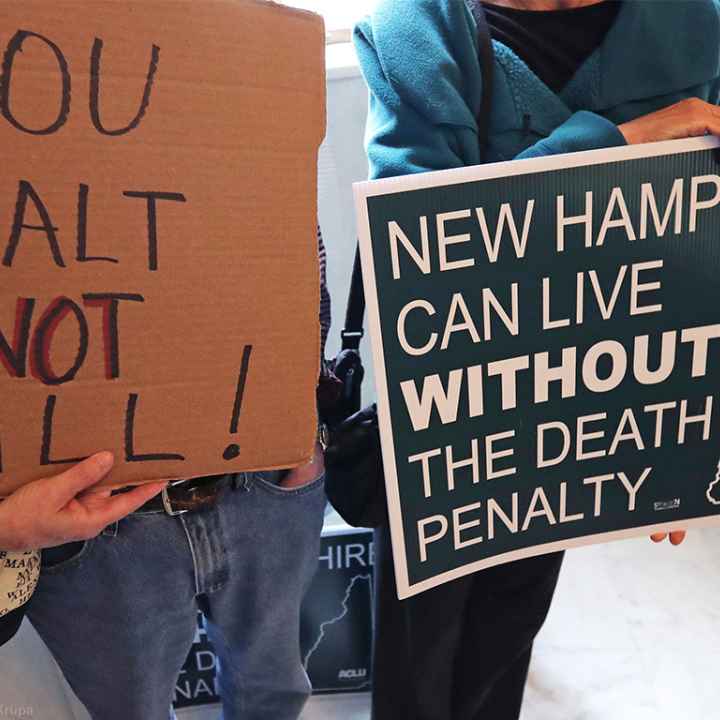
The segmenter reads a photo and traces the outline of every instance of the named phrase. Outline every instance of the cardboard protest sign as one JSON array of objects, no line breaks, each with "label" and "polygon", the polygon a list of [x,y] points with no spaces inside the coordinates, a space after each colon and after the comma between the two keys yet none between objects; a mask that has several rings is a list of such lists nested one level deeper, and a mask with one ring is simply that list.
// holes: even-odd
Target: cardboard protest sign
[{"label": "cardboard protest sign", "polygon": [[720,176],[713,140],[702,139],[521,161],[359,184],[356,188],[365,281],[378,386],[380,422],[399,596],[407,597],[457,577],[501,563],[574,546],[720,521],[720,446],[718,442],[720,370]]},{"label": "cardboard protest sign", "polygon": [[298,465],[311,456],[316,425],[314,396],[319,365],[319,280],[316,231],[316,161],[325,123],[324,30],[319,16],[256,0],[177,2],[154,0],[114,2],[24,0],[0,5],[0,144],[3,156],[0,191],[0,496],[27,481],[58,472],[72,461],[104,448],[115,451],[117,466],[107,484],[121,485],[149,480]]}]

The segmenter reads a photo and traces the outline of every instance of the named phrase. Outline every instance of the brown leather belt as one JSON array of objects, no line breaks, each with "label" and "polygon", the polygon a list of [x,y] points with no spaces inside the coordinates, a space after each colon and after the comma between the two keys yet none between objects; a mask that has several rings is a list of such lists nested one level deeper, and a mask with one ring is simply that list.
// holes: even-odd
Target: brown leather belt
[{"label": "brown leather belt", "polygon": [[[215,504],[228,477],[227,475],[222,475],[171,482],[162,492],[147,502],[134,512],[138,514],[164,512],[171,516],[177,516],[189,512],[211,507]],[[124,488],[114,492],[126,492],[132,488]]]}]

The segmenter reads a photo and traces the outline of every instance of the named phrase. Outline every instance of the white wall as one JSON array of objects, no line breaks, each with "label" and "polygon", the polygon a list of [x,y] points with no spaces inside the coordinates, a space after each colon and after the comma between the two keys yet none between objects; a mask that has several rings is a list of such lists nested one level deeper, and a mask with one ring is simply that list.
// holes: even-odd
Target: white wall
[{"label": "white wall", "polygon": [[[328,250],[328,282],[333,304],[333,327],[326,351],[327,357],[332,357],[339,351],[340,335],[344,320],[348,288],[356,244],[356,228],[352,184],[367,178],[367,162],[363,147],[364,130],[367,112],[367,92],[350,46],[331,47],[328,56],[328,128],[325,142],[321,149],[319,161],[319,186],[320,220]],[[369,339],[366,335],[361,347],[366,371],[366,380],[363,386],[363,399],[366,404],[375,400],[373,375],[369,350]]]},{"label": "white wall", "polygon": [[[320,152],[319,166],[320,218],[324,231],[328,255],[329,286],[333,302],[334,322],[327,349],[328,356],[332,357],[338,350],[356,238],[352,194],[352,183],[366,178],[366,164],[362,144],[366,110],[366,91],[349,46],[337,46],[329,50],[328,97],[328,126],[327,139]],[[86,714],[67,688],[53,660],[29,624],[25,622],[20,634],[11,644],[0,650],[0,710],[11,717],[48,718],[55,720],[85,720]],[[325,710],[326,702],[308,710],[314,718],[339,716],[335,711]],[[192,720],[216,716],[216,713],[185,711],[182,719]],[[31,714],[22,715],[15,709],[15,716],[3,710],[7,708],[31,708]],[[374,392],[367,393],[367,401],[372,402]],[[365,383],[368,388],[373,384],[371,376]],[[364,343],[365,355],[369,344],[367,339]]]}]

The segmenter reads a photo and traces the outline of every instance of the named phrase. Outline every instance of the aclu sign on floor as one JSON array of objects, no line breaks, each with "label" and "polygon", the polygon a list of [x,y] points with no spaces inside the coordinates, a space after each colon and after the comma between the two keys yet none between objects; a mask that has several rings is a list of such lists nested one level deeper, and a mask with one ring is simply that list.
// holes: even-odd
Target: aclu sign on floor
[{"label": "aclu sign on floor", "polygon": [[[312,684],[314,694],[355,693],[369,691],[371,684],[372,592],[374,566],[374,550],[371,531],[351,528],[334,522],[326,522],[321,541],[318,570],[303,603],[300,622],[300,650],[303,664]],[[199,615],[196,636],[191,650],[177,680],[173,704],[176,709],[221,703],[218,672],[219,662],[207,633],[205,616]]]},{"label": "aclu sign on floor", "polygon": [[483,568],[568,547],[718,522],[720,511],[720,417],[720,170],[714,140],[702,139],[597,151],[360,183],[356,189],[364,273],[378,387],[381,433],[399,596],[403,598]]}]

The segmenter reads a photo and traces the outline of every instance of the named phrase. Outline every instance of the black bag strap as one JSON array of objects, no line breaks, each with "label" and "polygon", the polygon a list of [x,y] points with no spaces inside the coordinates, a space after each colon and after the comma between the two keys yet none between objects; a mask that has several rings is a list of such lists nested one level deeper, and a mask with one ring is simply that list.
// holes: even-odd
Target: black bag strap
[{"label": "black bag strap", "polygon": [[[494,54],[490,29],[480,0],[467,0],[475,21],[478,32],[478,45],[479,59],[482,75],[482,95],[480,109],[477,118],[480,155],[482,162],[486,160],[489,143],[491,107],[494,84]],[[359,244],[355,254],[344,328],[341,333],[342,343],[342,350],[358,350],[364,333],[363,323],[365,310],[365,298]]]},{"label": "black bag strap", "polygon": [[341,333],[342,343],[342,350],[358,350],[364,333],[363,323],[365,310],[365,298],[359,244],[356,248],[345,321],[344,328]]},{"label": "black bag strap", "polygon": [[494,87],[494,52],[492,42],[492,36],[482,4],[481,0],[470,0],[470,8],[476,23],[478,34],[478,50],[482,81],[482,92],[480,108],[477,116],[478,134],[481,161],[485,162],[488,154],[492,100]]}]

